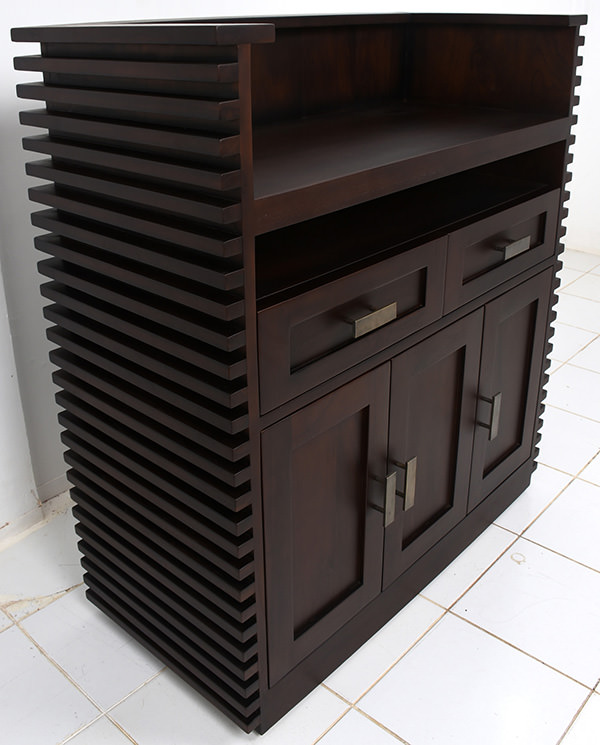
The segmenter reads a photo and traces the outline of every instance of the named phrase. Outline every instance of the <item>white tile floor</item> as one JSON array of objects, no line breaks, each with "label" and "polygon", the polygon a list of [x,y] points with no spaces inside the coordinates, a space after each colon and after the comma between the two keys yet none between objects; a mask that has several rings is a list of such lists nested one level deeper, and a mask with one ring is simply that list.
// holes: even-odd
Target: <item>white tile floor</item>
[{"label": "white tile floor", "polygon": [[[530,488],[451,565],[382,630],[260,740],[266,745],[392,745],[399,742],[411,745],[600,745],[600,257],[571,251],[566,254],[540,460]],[[256,734],[245,736],[84,600],[72,518],[66,512],[0,553],[0,741],[9,745],[210,745],[237,745],[260,741]]]}]

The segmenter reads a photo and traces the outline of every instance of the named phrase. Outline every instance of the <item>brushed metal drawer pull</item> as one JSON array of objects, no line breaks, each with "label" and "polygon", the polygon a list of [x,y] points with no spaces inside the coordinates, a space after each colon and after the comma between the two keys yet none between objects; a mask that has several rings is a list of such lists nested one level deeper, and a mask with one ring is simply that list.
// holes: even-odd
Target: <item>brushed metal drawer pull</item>
[{"label": "brushed metal drawer pull", "polygon": [[481,421],[477,421],[477,424],[486,428],[489,430],[489,441],[493,440],[497,437],[499,430],[502,395],[501,391],[491,398],[483,396],[480,398],[491,405],[491,415],[489,424]]},{"label": "brushed metal drawer pull", "polygon": [[396,319],[397,315],[397,302],[392,303],[379,309],[373,310],[365,316],[352,320],[354,331],[354,338],[356,339],[392,321]]},{"label": "brushed metal drawer pull", "polygon": [[394,461],[394,465],[404,470],[405,470],[405,483],[404,492],[396,492],[397,495],[404,499],[403,511],[407,511],[413,507],[415,502],[417,470],[417,456],[416,456],[405,463]]},{"label": "brushed metal drawer pull", "polygon": [[502,243],[495,247],[496,250],[503,252],[503,260],[506,261],[530,249],[531,245],[531,236],[529,235],[514,241],[509,241]]}]

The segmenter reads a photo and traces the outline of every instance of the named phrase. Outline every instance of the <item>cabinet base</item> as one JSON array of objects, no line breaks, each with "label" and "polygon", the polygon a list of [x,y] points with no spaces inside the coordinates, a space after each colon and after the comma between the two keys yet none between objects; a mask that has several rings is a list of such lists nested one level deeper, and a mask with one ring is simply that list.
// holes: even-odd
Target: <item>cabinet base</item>
[{"label": "cabinet base", "polygon": [[535,464],[530,458],[452,530],[361,612],[274,686],[263,693],[261,711],[261,723],[257,731],[263,734],[340,665],[398,612],[447,566],[528,487]]}]

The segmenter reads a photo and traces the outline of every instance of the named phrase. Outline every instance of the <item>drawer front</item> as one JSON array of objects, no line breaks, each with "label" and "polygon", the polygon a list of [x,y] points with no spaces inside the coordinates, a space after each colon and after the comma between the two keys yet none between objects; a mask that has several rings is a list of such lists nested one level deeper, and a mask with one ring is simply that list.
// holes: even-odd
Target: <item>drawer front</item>
[{"label": "drawer front", "polygon": [[261,411],[266,412],[348,368],[441,316],[447,238],[441,238],[259,312],[258,317],[258,332]]},{"label": "drawer front", "polygon": [[451,311],[541,261],[554,254],[560,190],[554,190],[454,232],[449,235],[444,313]]}]

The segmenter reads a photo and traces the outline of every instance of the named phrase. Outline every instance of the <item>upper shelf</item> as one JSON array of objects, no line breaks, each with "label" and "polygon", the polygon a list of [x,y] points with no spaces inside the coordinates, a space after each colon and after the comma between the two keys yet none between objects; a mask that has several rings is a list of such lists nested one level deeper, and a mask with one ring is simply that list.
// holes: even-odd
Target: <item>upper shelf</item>
[{"label": "upper shelf", "polygon": [[338,112],[288,122],[256,127],[254,133],[254,208],[256,233],[262,233],[385,195],[406,188],[552,143],[567,137],[571,123],[569,117],[551,118],[545,115],[490,109],[408,104],[397,105],[355,112]]}]

